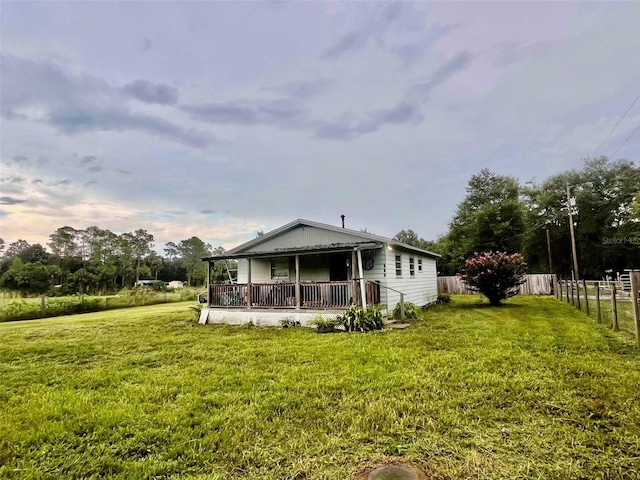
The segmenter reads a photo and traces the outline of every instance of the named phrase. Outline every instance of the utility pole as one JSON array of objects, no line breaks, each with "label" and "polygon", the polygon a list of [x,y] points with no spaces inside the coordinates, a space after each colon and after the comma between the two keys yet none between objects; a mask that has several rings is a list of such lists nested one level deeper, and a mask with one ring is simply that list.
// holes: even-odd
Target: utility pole
[{"label": "utility pole", "polygon": [[547,245],[549,264],[549,273],[553,275],[554,271],[553,267],[552,256],[551,243],[549,230],[547,227],[546,232]]},{"label": "utility pole", "polygon": [[576,247],[575,238],[574,227],[571,210],[572,210],[569,185],[567,183],[567,198],[569,214],[569,220],[571,239],[572,249],[573,263],[575,276],[575,280],[578,281],[579,277],[578,265]]}]

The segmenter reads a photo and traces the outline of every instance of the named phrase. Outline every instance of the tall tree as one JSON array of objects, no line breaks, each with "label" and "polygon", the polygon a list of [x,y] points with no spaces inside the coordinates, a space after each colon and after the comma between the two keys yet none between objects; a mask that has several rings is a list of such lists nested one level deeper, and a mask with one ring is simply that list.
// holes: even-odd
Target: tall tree
[{"label": "tall tree", "polygon": [[143,229],[139,229],[131,234],[131,239],[132,255],[136,264],[136,281],[140,280],[140,268],[142,260],[151,253],[154,242],[154,236]]},{"label": "tall tree", "polygon": [[177,245],[173,242],[167,242],[164,249],[165,255],[169,262],[172,262],[180,252],[180,251]]},{"label": "tall tree", "polygon": [[16,256],[21,252],[25,250],[31,246],[25,239],[20,239],[16,241],[9,244],[5,253],[5,258],[12,258]]},{"label": "tall tree", "polygon": [[[557,273],[568,276],[573,271],[571,256],[568,212],[571,207],[575,228],[578,260],[581,278],[601,278],[607,269],[618,271],[628,268],[640,268],[640,250],[628,239],[640,236],[640,224],[634,215],[633,204],[640,180],[640,168],[627,160],[611,161],[605,157],[586,159],[582,169],[562,173],[548,178],[540,185],[533,185],[526,190],[529,225],[525,251],[529,265],[542,272],[547,261],[545,229],[549,230],[553,248],[553,261]],[[575,205],[567,204],[567,185],[575,199]]]},{"label": "tall tree", "polygon": [[520,196],[521,188],[516,178],[496,174],[485,168],[471,178],[468,184],[466,197],[459,205],[450,225],[447,241],[449,249],[442,262],[443,269],[449,273],[456,273],[464,264],[464,259],[470,257],[474,252],[501,251],[512,253],[521,252],[523,243],[523,237],[526,231],[525,210]]},{"label": "tall tree", "polygon": [[202,259],[211,255],[212,248],[210,244],[207,244],[197,237],[194,236],[189,239],[180,241],[178,247],[180,254],[181,260],[187,271],[187,283],[190,286],[198,280],[204,280],[206,273],[206,266]]}]

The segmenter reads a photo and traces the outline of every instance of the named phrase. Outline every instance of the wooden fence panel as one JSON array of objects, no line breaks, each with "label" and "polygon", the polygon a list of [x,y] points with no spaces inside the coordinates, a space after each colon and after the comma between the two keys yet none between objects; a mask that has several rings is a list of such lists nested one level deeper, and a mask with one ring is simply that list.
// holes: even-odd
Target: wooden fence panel
[{"label": "wooden fence panel", "polygon": [[[520,286],[520,294],[525,295],[552,295],[552,274],[527,274],[525,283]],[[438,290],[438,294],[471,294],[476,293],[468,289],[470,288],[456,276],[442,276],[437,278]]]}]

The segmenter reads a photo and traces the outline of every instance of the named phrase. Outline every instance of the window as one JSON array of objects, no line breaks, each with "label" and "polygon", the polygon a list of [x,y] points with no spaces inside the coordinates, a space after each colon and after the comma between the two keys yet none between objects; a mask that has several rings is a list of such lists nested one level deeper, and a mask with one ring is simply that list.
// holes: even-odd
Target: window
[{"label": "window", "polygon": [[418,259],[418,271],[421,272],[422,270],[422,259]]},{"label": "window", "polygon": [[413,257],[410,257],[409,260],[409,272],[411,277],[415,277],[415,262]]},{"label": "window", "polygon": [[281,258],[276,258],[272,259],[271,264],[271,279],[276,280],[284,281],[289,280],[289,259],[285,257]]},{"label": "window", "polygon": [[396,276],[398,277],[402,276],[402,270],[401,255],[395,255],[395,262]]}]

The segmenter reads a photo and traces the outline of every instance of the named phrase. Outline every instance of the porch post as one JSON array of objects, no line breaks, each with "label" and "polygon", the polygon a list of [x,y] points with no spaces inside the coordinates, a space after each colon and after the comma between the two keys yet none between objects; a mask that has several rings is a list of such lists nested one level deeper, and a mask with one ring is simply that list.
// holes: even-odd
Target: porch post
[{"label": "porch post", "polygon": [[360,249],[357,250],[358,266],[358,271],[360,282],[361,301],[363,310],[367,308],[366,301],[366,295],[365,282],[363,276],[362,254]]},{"label": "porch post", "polygon": [[358,278],[357,267],[357,257],[356,250],[354,249],[351,256],[351,271],[352,289],[353,303],[355,304],[357,289],[358,288],[356,279]]},{"label": "porch post", "polygon": [[251,293],[251,269],[252,271],[251,264],[251,258],[246,259],[248,263],[247,290],[247,309],[251,309],[252,302]]},{"label": "porch post", "polygon": [[206,295],[207,301],[207,307],[211,306],[210,290],[211,278],[211,266],[212,262],[208,260],[207,263],[207,276],[206,280],[207,290],[207,297]]},{"label": "porch post", "polygon": [[300,279],[300,260],[299,255],[295,255],[295,308],[300,310],[301,302]]}]

